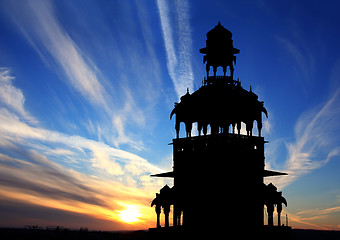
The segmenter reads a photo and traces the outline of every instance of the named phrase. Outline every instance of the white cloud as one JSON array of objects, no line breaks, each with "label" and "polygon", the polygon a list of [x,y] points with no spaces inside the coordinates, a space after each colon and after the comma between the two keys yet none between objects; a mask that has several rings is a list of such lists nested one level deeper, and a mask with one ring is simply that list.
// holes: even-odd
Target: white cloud
[{"label": "white cloud", "polygon": [[[133,164],[145,172],[159,172],[163,170],[151,164],[145,159],[137,155],[120,149],[114,148],[104,143],[92,140],[79,136],[71,136],[57,131],[53,131],[37,126],[32,126],[17,115],[18,111],[26,115],[31,116],[26,111],[22,105],[23,101],[20,101],[19,104],[7,104],[8,106],[0,108],[0,142],[2,146],[21,146],[17,148],[26,148],[35,149],[51,156],[57,156],[70,159],[75,158],[79,159],[84,158],[92,162],[92,166],[103,170],[112,175],[123,175],[123,166],[126,164]],[[20,94],[21,91],[8,83],[4,85],[0,83],[0,93],[3,87],[10,87],[12,92]],[[2,82],[8,79],[12,79],[10,75],[6,75],[6,79],[1,79]],[[21,93],[21,99],[25,99]],[[50,147],[51,144],[55,147]]]},{"label": "white cloud", "polygon": [[99,168],[104,170],[111,175],[123,175],[124,173],[120,164],[117,163],[114,159],[115,158],[111,158],[105,150],[101,149],[97,146],[92,146],[93,157],[91,161],[92,161],[92,166],[95,167]]},{"label": "white cloud", "polygon": [[19,9],[13,12],[13,17],[24,35],[30,43],[37,51],[45,62],[51,57],[53,60],[62,70],[63,75],[67,77],[66,79],[74,89],[76,89],[86,99],[102,107],[108,111],[107,99],[109,96],[99,80],[100,72],[92,61],[79,49],[77,45],[66,31],[61,25],[54,12],[52,4],[48,1],[41,1],[37,1],[23,2]]},{"label": "white cloud", "polygon": [[287,50],[287,53],[291,56],[293,60],[296,64],[292,64],[292,65],[295,69],[294,70],[301,76],[297,78],[299,81],[300,85],[304,91],[305,94],[307,95],[309,87],[311,84],[311,80],[314,79],[310,76],[313,76],[313,72],[315,68],[314,60],[313,56],[303,44],[298,45],[289,40],[284,38],[278,37],[278,41],[282,44],[283,48]]},{"label": "white cloud", "polygon": [[[115,220],[119,219],[116,213],[121,207],[120,202],[131,203],[137,203],[145,208],[148,204],[152,194],[162,185],[164,179],[150,179],[150,173],[157,173],[165,171],[137,155],[120,149],[114,148],[104,143],[92,140],[76,135],[71,136],[63,133],[42,128],[37,124],[33,126],[23,120],[15,107],[7,106],[0,108],[0,149],[5,152],[0,153],[0,192],[1,198],[11,201],[23,201],[27,204],[31,204],[51,208],[92,215],[98,218]],[[153,211],[150,207],[148,214],[153,216]],[[71,164],[61,160],[66,158]],[[16,92],[22,92],[18,88]],[[26,114],[26,109],[22,109]],[[148,215],[144,220],[148,220]]]},{"label": "white cloud", "polygon": [[[58,74],[62,76],[62,79],[94,107],[101,116],[101,125],[95,129],[89,128],[91,134],[95,135],[92,130],[97,131],[98,139],[105,141],[118,147],[122,144],[127,144],[136,149],[142,149],[143,145],[141,141],[135,140],[128,126],[137,124],[142,128],[145,124],[145,119],[144,112],[140,110],[139,101],[136,101],[135,92],[131,93],[129,80],[124,73],[119,73],[116,77],[120,80],[113,89],[107,81],[92,59],[82,51],[72,37],[72,33],[67,28],[58,17],[57,10],[51,1],[38,1],[25,2],[19,6],[12,4],[10,9],[12,17],[26,39],[37,52],[45,64],[52,67]],[[140,78],[140,72],[146,72],[141,70],[140,62],[148,59],[144,55],[140,55],[135,46],[139,41],[133,43],[130,42],[124,45],[122,50],[120,45],[115,46],[110,52],[115,52],[113,59],[119,58],[115,62],[116,65],[122,65],[131,72],[131,66],[137,66],[132,69],[138,68],[139,74],[136,78]],[[156,90],[151,88],[150,80],[143,82],[142,92],[154,97]],[[148,45],[148,50],[153,62],[156,61],[152,47]],[[156,66],[153,75],[159,78],[159,68],[155,64],[151,64]],[[122,63],[127,59],[131,60],[126,64]],[[122,60],[119,55],[128,57]],[[106,131],[103,136],[100,132],[101,130]],[[142,32],[147,32],[145,25]],[[151,77],[145,74],[144,78]],[[99,33],[94,31],[93,35]],[[124,104],[119,104],[119,102],[124,102]],[[148,98],[155,100],[153,97]]]},{"label": "white cloud", "polygon": [[[110,146],[103,143],[77,136],[69,136],[65,134],[37,127],[31,126],[23,122],[14,114],[5,109],[0,109],[0,133],[2,134],[2,138],[8,141],[21,144],[26,146],[35,147],[35,143],[40,150],[40,144],[45,144],[49,143],[60,144],[60,146],[68,147],[63,152],[61,148],[57,149],[59,153],[64,154],[68,152],[72,149],[78,154],[80,149],[84,152],[92,152],[95,159],[96,166],[100,166],[100,168],[106,169],[110,163],[114,163],[113,159],[109,161],[109,157],[118,161],[122,164],[128,163],[132,163],[150,171],[162,171],[161,169],[151,164],[146,160],[132,153],[122,150],[110,147]],[[57,154],[56,150],[52,153]]]},{"label": "white cloud", "polygon": [[[54,163],[34,150],[28,150],[25,156],[25,160],[10,157],[0,153],[0,194],[2,200],[21,202],[28,204],[67,211],[94,216],[96,218],[119,221],[118,210],[122,209],[121,203],[133,203],[145,207],[151,197],[151,193],[134,187],[130,187],[117,181],[90,176],[75,171],[71,169],[66,169],[59,165]],[[150,217],[153,216],[153,209],[147,208],[142,221],[150,221]]]},{"label": "white cloud", "polygon": [[5,105],[7,107],[14,111],[22,117],[31,122],[31,123],[35,123],[37,122],[26,110],[25,112],[24,105],[25,99],[21,90],[17,88],[12,85],[12,81],[14,80],[14,77],[10,76],[10,70],[7,68],[0,68],[0,103]]},{"label": "white cloud", "polygon": [[[64,79],[75,91],[95,106],[101,106],[100,113],[104,108],[106,124],[99,125],[95,120],[84,120],[91,123],[88,131],[109,136],[114,135],[109,144],[76,135],[69,135],[62,132],[48,129],[26,120],[30,115],[24,108],[25,97],[22,91],[12,85],[13,79],[8,72],[4,72],[0,90],[5,93],[0,96],[1,104],[0,109],[0,195],[4,198],[19,200],[42,206],[53,207],[76,212],[97,214],[103,216],[114,215],[115,201],[142,201],[148,205],[150,193],[158,190],[164,179],[149,178],[150,173],[158,173],[164,171],[136,154],[110,146],[113,141],[118,145],[122,143],[128,143],[140,148],[144,145],[136,140],[132,141],[126,132],[127,124],[132,123],[139,127],[145,125],[146,121],[144,113],[139,107],[139,103],[128,85],[122,84],[123,91],[119,95],[124,95],[124,104],[118,106],[108,94],[101,80],[101,73],[97,68],[95,63],[80,49],[69,31],[64,27],[59,19],[51,2],[47,1],[34,1],[24,2],[18,6],[12,5],[12,16],[25,38],[38,53],[46,65],[53,66],[53,70],[63,75]],[[155,61],[155,52],[152,52],[151,45],[147,45],[152,56]],[[96,209],[93,205],[102,206],[106,209]],[[155,69],[154,76],[159,76],[159,70]],[[12,181],[11,186],[7,185],[8,181]],[[117,134],[113,133],[115,129]]]},{"label": "white cloud", "polygon": [[269,180],[275,183],[281,188],[286,186],[300,177],[314,170],[323,166],[336,156],[340,156],[340,147],[339,143],[340,125],[339,121],[340,117],[340,87],[334,93],[328,101],[320,106],[301,115],[295,126],[295,142],[287,143],[288,157],[282,170],[283,172],[287,172],[289,176],[276,177]]},{"label": "white cloud", "polygon": [[162,0],[157,1],[161,24],[167,58],[167,65],[169,74],[172,80],[178,97],[179,97],[185,94],[187,88],[193,90],[193,82],[194,78],[193,73],[191,59],[192,43],[189,10],[189,3],[185,0],[178,0],[174,2],[175,6],[175,17],[171,15],[172,11],[168,4],[172,2]]}]

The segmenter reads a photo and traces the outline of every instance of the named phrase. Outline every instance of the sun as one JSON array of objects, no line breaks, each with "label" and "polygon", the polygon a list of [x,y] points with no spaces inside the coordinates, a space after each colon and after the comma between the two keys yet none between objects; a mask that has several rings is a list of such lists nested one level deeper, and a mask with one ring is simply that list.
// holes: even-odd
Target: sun
[{"label": "sun", "polygon": [[121,220],[126,223],[132,223],[136,222],[140,220],[139,218],[141,214],[139,211],[137,206],[133,205],[127,205],[125,210],[123,210],[119,212]]}]

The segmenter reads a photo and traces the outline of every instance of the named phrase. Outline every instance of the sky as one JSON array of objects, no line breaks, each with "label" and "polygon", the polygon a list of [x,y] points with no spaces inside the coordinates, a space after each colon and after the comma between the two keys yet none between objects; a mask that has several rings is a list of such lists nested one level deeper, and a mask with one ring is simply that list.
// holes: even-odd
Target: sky
[{"label": "sky", "polygon": [[115,230],[146,229],[156,225],[156,216],[150,204],[157,191],[166,184],[173,185],[172,180],[151,177],[149,175],[172,170],[172,148],[169,144],[175,136],[174,122],[168,118],[174,105],[188,88],[190,93],[200,88],[206,71],[199,49],[205,47],[206,33],[220,22],[233,33],[234,47],[240,49],[234,75],[245,89],[252,89],[264,103],[269,116],[264,122],[263,135],[268,142],[265,147],[266,169],[287,172],[288,176],[266,178],[266,183],[273,182],[288,200],[288,206],[281,215],[288,215],[290,225],[294,228],[304,228],[340,230],[340,45],[340,16],[338,12],[340,4],[336,1],[247,1],[131,0],[98,1],[0,0],[0,227],[22,227],[26,225],[59,226],[70,228],[86,227],[98,230]]}]

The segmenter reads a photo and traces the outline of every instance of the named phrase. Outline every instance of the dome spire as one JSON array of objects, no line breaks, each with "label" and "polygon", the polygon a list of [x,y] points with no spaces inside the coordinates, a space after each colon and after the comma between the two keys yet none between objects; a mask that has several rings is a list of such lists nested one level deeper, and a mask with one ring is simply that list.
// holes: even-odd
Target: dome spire
[{"label": "dome spire", "polygon": [[200,53],[206,54],[203,58],[203,62],[206,63],[207,78],[209,78],[210,67],[213,66],[214,77],[216,77],[217,68],[221,66],[223,69],[224,76],[226,76],[227,67],[229,66],[230,70],[230,76],[233,81],[234,66],[232,65],[236,63],[236,56],[233,54],[237,54],[241,51],[233,47],[232,34],[230,31],[223,27],[219,20],[217,25],[211,30],[207,34],[206,47],[201,49],[200,48]]}]

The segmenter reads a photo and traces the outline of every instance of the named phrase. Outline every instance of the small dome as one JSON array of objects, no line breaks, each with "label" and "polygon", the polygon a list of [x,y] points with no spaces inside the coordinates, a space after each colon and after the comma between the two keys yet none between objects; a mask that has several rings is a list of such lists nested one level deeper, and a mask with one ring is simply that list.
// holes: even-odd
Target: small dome
[{"label": "small dome", "polygon": [[207,33],[207,37],[216,36],[221,37],[221,36],[225,35],[229,38],[233,37],[232,36],[232,33],[221,25],[220,21],[214,28]]}]

